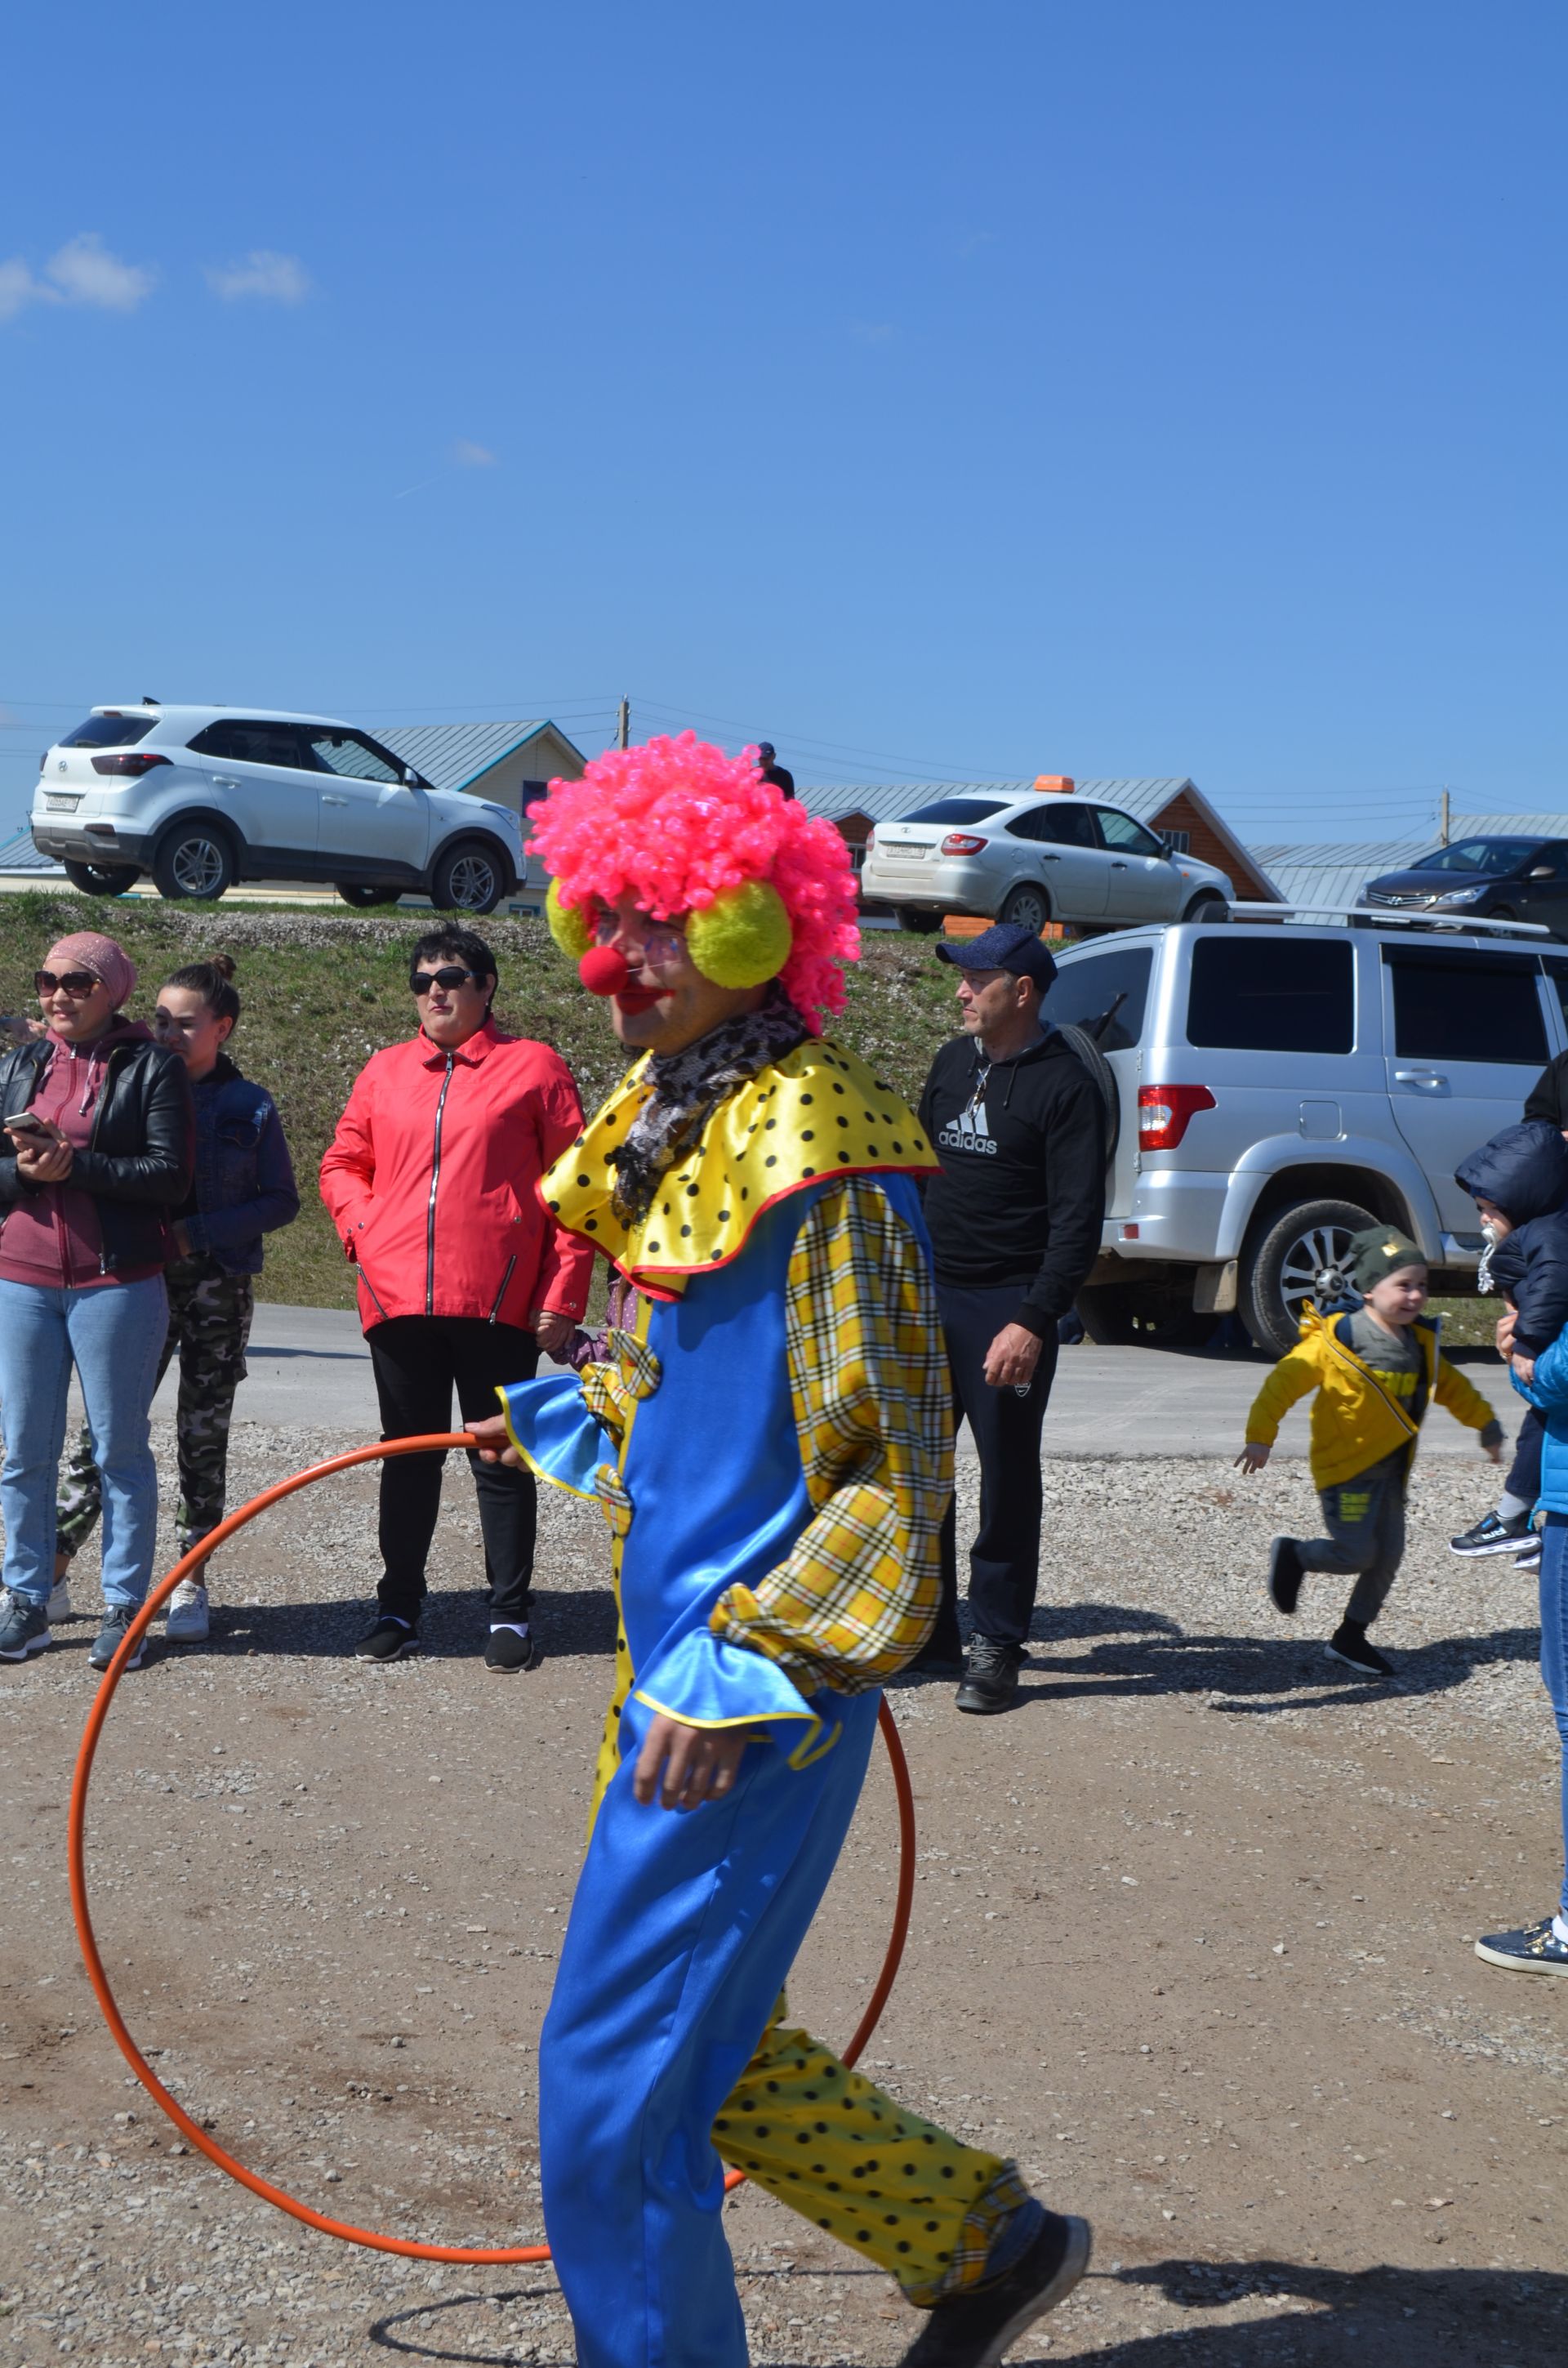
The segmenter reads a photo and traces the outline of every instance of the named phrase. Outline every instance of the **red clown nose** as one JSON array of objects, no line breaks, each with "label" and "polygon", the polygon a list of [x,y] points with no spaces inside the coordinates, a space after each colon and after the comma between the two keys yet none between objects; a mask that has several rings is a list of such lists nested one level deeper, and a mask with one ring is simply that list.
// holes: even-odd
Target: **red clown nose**
[{"label": "red clown nose", "polygon": [[581,958],[578,965],[580,980],[588,990],[597,996],[609,996],[626,988],[631,973],[624,955],[616,948],[609,946],[593,946]]}]

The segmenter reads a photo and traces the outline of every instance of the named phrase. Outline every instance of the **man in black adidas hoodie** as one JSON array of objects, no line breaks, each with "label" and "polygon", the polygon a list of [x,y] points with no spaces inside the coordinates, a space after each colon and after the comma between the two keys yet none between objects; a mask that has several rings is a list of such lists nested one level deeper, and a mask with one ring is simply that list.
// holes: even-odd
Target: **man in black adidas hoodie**
[{"label": "man in black adidas hoodie", "polygon": [[[1050,1027],[1040,1006],[1057,968],[1047,947],[1022,927],[999,923],[971,941],[938,945],[937,958],[956,967],[961,1033],[936,1055],[918,1113],[943,1170],[926,1185],[925,1205],[958,1421],[968,1417],[981,1462],[981,1525],[971,1553],[971,1645],[957,1703],[965,1712],[999,1713],[1014,1700],[1037,1588],[1042,1507],[1040,1439],[1057,1354],[1057,1329],[1099,1253],[1104,1205],[1104,1111],[1097,1088],[1067,1041]],[[943,1603],[923,1665],[938,1668],[960,1659],[955,1513],[949,1507],[942,1540]]]}]

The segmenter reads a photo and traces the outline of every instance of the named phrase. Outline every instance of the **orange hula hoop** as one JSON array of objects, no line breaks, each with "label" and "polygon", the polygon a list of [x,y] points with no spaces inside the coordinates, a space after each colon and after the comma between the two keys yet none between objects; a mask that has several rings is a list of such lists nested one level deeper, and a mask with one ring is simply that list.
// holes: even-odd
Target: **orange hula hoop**
[{"label": "orange hula hoop", "polygon": [[[320,2233],[374,2250],[419,2260],[467,2265],[538,2264],[551,2259],[548,2244],[505,2247],[459,2247],[420,2242],[369,2230],[324,2215],[241,2164],[194,2121],[153,2071],[132,2037],[114,1997],[94,1932],[87,1896],[85,1839],[89,1785],[96,1752],[119,1679],[153,1618],[182,1580],[193,1575],[218,1546],[274,1504],[309,1485],[360,1464],[395,1455],[475,1447],[470,1433],[453,1431],[368,1445],[309,1467],[269,1487],[228,1517],[150,1590],[101,1681],[90,1708],[75,1761],[68,1819],[68,1865],[73,1916],[87,1976],[113,2038],[142,2086],[193,2147],[248,2192]],[[901,1855],[892,1930],[877,1984],[841,2061],[853,2066],[877,2026],[896,1978],[906,1941],[914,1892],[915,1832],[912,1784],[897,1726],[884,1699],[880,1707],[879,1727],[890,1762],[898,1806]],[[744,2173],[728,2171],[725,2190],[744,2183]]]}]

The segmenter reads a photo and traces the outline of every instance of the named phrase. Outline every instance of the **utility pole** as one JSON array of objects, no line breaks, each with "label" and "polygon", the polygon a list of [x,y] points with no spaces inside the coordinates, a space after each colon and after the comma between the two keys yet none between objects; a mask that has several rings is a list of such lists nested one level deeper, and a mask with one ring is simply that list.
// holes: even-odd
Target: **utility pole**
[{"label": "utility pole", "polygon": [[1449,791],[1445,783],[1440,793],[1440,813],[1439,830],[1440,845],[1447,846],[1449,841]]},{"label": "utility pole", "polygon": [[619,704],[617,746],[623,750],[630,746],[630,700],[623,696]]}]

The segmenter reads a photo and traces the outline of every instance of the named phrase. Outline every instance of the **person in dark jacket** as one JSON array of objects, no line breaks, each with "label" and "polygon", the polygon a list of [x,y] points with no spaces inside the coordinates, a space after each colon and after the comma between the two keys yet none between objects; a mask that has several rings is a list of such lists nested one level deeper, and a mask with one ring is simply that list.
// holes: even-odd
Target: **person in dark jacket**
[{"label": "person in dark jacket", "polygon": [[[1563,1056],[1550,1066],[1528,1099],[1524,1121],[1503,1131],[1456,1170],[1456,1179],[1477,1201],[1490,1242],[1481,1269],[1481,1286],[1496,1288],[1511,1305],[1498,1330],[1499,1353],[1540,1354],[1568,1323],[1568,1147],[1556,1115]],[[1522,1573],[1539,1568],[1541,1547],[1532,1521],[1540,1489],[1543,1417],[1532,1404],[1525,1417],[1504,1492],[1496,1506],[1449,1543],[1453,1551],[1468,1558],[1511,1554]]]},{"label": "person in dark jacket", "polygon": [[[1067,1041],[1050,1027],[1040,1008],[1057,967],[1047,947],[1023,927],[1000,923],[969,942],[938,945],[937,957],[956,968],[961,1032],[936,1055],[918,1111],[942,1167],[926,1189],[925,1208],[958,1421],[968,1417],[981,1463],[981,1521],[970,1558],[971,1650],[956,1704],[977,1713],[1006,1710],[1015,1697],[1038,1585],[1041,1513],[1040,1437],[1058,1348],[1057,1329],[1098,1255],[1104,1210],[1105,1121],[1098,1091]],[[949,1506],[942,1541],[943,1599],[935,1633],[918,1666],[940,1671],[958,1661],[956,1515]]]},{"label": "person in dark jacket", "polygon": [[757,744],[758,772],[764,781],[778,788],[787,800],[794,800],[796,796],[794,778],[790,771],[778,764],[774,744],[764,741]]},{"label": "person in dark jacket", "polygon": [[[241,1014],[233,959],[220,955],[176,971],[160,990],[154,1019],[156,1037],[182,1059],[193,1087],[196,1122],[194,1179],[172,1224],[174,1258],[165,1273],[171,1315],[156,1372],[159,1381],[178,1350],[180,1376],[176,1415],[176,1450],[180,1486],[176,1533],[182,1556],[218,1526],[225,1510],[227,1447],[235,1390],[245,1374],[245,1350],[253,1318],[254,1278],[263,1268],[263,1235],[293,1222],[301,1204],[280,1119],[269,1093],[244,1076],[225,1049]],[[55,1588],[49,1608],[51,1621],[70,1616],[64,1574],[99,1517],[102,1489],[85,1427],[68,1464],[57,1508]],[[165,1634],[172,1643],[204,1642],[210,1619],[204,1578],[184,1580],[168,1601]]]},{"label": "person in dark jacket", "polygon": [[170,1218],[191,1187],[194,1127],[191,1090],[183,1064],[122,1011],[137,978],[133,962],[111,938],[84,930],[56,942],[34,979],[48,1032],[0,1059],[0,1419],[6,1443],[0,1480],[7,1597],[0,1617],[0,1660],[21,1661],[51,1645],[48,1608],[55,1554],[55,1494],[73,1364],[80,1379],[104,1496],[103,1587],[107,1616],[88,1656],[94,1668],[107,1668],[150,1584],[156,1535],[156,1476],[147,1419],[169,1313],[163,1269],[173,1247]]}]

